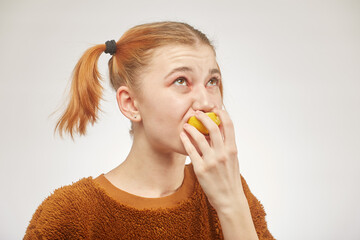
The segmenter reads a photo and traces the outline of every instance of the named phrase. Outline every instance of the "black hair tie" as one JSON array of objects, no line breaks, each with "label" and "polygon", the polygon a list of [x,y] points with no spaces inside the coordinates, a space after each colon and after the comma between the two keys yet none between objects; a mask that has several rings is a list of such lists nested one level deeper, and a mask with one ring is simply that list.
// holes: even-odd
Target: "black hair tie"
[{"label": "black hair tie", "polygon": [[111,41],[107,41],[105,42],[106,48],[105,53],[110,53],[108,54],[114,55],[116,52],[116,44],[115,40],[109,40]]}]

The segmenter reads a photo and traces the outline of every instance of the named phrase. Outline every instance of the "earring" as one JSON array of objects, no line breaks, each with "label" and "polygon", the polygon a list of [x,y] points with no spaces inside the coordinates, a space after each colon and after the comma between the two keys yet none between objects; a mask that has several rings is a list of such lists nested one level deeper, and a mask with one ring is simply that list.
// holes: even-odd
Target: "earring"
[{"label": "earring", "polygon": [[135,120],[137,117],[137,115],[134,115]]}]

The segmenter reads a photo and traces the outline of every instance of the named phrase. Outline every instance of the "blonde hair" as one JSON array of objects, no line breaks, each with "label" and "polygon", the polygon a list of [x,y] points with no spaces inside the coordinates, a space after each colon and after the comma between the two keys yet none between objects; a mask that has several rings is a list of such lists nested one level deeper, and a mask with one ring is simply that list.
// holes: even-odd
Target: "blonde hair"
[{"label": "blonde hair", "polygon": [[[110,59],[108,63],[110,80],[115,92],[119,87],[124,85],[135,91],[140,92],[140,83],[138,80],[138,76],[141,70],[146,67],[150,60],[154,49],[167,45],[174,44],[184,44],[189,45],[204,44],[210,46],[215,54],[215,49],[205,34],[185,23],[165,21],[161,22],[149,23],[136,26],[128,30],[116,43],[116,52]],[[106,44],[100,44],[87,49],[74,68],[70,92],[70,99],[67,107],[57,123],[55,129],[62,136],[63,132],[70,134],[73,139],[74,132],[85,136],[88,123],[94,124],[98,120],[99,103],[102,96],[103,88],[100,83],[101,77],[97,68],[97,63],[100,56],[106,49]],[[220,85],[221,96],[223,96],[223,87]],[[133,128],[131,124],[130,135],[133,135]]]}]

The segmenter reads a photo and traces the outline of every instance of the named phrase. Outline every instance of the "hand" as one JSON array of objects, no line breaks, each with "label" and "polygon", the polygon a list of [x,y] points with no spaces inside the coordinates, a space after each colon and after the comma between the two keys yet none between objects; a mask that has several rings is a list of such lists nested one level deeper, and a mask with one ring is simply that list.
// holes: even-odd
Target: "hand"
[{"label": "hand", "polygon": [[244,193],[242,188],[237,153],[237,149],[235,141],[234,126],[228,114],[225,110],[220,110],[216,109],[212,111],[220,117],[221,123],[218,127],[204,112],[196,111],[196,116],[209,131],[209,140],[194,127],[186,123],[184,126],[185,131],[180,134],[184,147],[190,158],[194,167],[194,171],[202,188],[207,196],[210,203],[217,211],[224,211],[236,208],[240,200],[244,198]]}]

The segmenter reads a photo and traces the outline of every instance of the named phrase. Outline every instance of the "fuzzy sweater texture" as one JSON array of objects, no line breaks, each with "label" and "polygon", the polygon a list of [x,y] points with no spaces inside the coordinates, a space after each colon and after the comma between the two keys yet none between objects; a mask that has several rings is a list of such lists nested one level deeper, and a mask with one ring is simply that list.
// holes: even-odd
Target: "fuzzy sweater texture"
[{"label": "fuzzy sweater texture", "polygon": [[[33,215],[25,234],[24,239],[115,239],[223,239],[221,227],[216,211],[210,204],[197,179],[191,164],[185,167],[183,184],[176,192],[168,196],[159,198],[146,198],[130,194],[116,187],[102,174],[94,179],[92,177],[84,178],[70,185],[58,188],[42,202]],[[250,191],[245,179],[241,176],[244,192],[248,202],[257,234],[260,240],[274,239],[267,227],[264,207]]]}]

